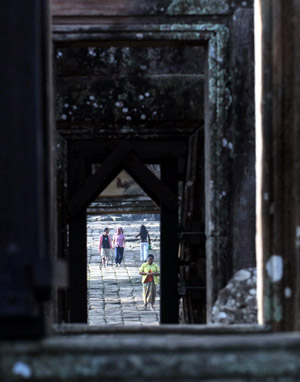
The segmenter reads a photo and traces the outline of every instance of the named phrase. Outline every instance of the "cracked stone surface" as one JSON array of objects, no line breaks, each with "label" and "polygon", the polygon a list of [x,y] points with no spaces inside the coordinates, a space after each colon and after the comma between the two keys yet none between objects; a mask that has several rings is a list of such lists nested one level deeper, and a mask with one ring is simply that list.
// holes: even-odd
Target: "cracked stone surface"
[{"label": "cracked stone surface", "polygon": [[[142,263],[140,260],[140,241],[134,237],[139,231],[140,224],[144,224],[149,231],[151,238],[152,253],[155,257],[155,261],[159,266],[160,260],[160,221],[131,220],[128,216],[125,220],[121,220],[117,216],[114,221],[111,217],[104,218],[99,216],[91,215],[87,217],[88,275],[88,321],[90,325],[159,325],[159,306],[160,302],[158,285],[157,292],[155,311],[146,310],[145,312],[142,297],[142,290],[141,277],[139,274],[139,269]],[[112,237],[117,226],[122,226],[126,237],[126,247],[124,253],[124,259],[120,267],[115,267],[113,252],[107,267],[103,267],[98,250],[99,238],[105,227],[109,228]]]}]

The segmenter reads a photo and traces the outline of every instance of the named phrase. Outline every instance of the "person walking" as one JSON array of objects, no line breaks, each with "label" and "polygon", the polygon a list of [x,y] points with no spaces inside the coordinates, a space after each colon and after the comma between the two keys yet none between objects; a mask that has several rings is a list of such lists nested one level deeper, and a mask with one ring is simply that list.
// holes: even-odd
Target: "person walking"
[{"label": "person walking", "polygon": [[102,261],[103,267],[106,267],[108,265],[108,261],[110,257],[111,253],[112,246],[112,242],[111,238],[109,234],[109,228],[105,228],[104,231],[104,232],[101,236],[100,234],[99,243],[99,248],[100,256],[102,257]]},{"label": "person walking", "polygon": [[160,270],[157,264],[154,263],[154,256],[150,253],[147,258],[147,262],[143,264],[140,269],[139,274],[142,275],[143,294],[144,307],[146,311],[149,303],[150,303],[150,309],[154,311],[154,307],[156,295],[156,286],[159,282]]},{"label": "person walking", "polygon": [[140,260],[143,262],[147,261],[148,253],[148,247],[152,246],[151,245],[151,239],[148,231],[144,225],[142,225],[141,224],[139,233],[136,236],[136,238],[140,237],[141,242],[140,243]]},{"label": "person walking", "polygon": [[116,233],[114,234],[113,241],[113,248],[115,248],[115,262],[117,267],[120,266],[123,259],[124,253],[125,244],[126,240],[122,227],[118,227],[116,230]]}]

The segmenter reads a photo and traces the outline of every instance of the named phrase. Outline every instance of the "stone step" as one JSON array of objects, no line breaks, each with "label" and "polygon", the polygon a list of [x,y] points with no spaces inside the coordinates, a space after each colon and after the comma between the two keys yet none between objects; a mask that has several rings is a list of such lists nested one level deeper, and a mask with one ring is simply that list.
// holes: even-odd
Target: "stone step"
[{"label": "stone step", "polygon": [[[102,330],[103,334],[83,334],[79,335],[65,334],[38,341],[16,342],[1,342],[0,347],[0,369],[1,381],[57,382],[55,381],[74,382],[118,381],[130,382],[149,381],[166,381],[185,382],[189,381],[214,382],[299,382],[300,368],[299,350],[300,346],[300,336],[296,333],[266,334],[204,335],[204,328],[186,325],[167,326],[144,325],[139,321],[130,320],[131,324],[125,331],[127,321],[122,322],[115,320],[105,324]],[[227,331],[218,327],[207,329]],[[80,331],[84,332],[84,326],[80,324]],[[123,324],[123,332],[118,328]]]}]

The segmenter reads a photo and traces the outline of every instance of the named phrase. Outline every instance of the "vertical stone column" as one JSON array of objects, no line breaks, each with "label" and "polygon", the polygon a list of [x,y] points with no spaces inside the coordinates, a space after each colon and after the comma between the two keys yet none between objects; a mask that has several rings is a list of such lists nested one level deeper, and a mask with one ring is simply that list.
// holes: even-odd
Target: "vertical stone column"
[{"label": "vertical stone column", "polygon": [[256,263],[255,248],[255,141],[254,85],[254,41],[253,18],[253,10],[240,8],[233,14],[231,33],[232,52],[231,56],[232,78],[232,102],[233,106],[232,113],[233,136],[232,138],[234,150],[232,161],[232,240],[233,272],[250,267],[255,267]]},{"label": "vertical stone column", "polygon": [[44,334],[44,301],[50,297],[51,274],[50,267],[50,221],[49,216],[50,206],[49,133],[48,60],[48,2],[36,0],[21,1],[13,0],[1,4],[1,19],[0,28],[3,38],[1,44],[1,65],[0,76],[1,80],[0,153],[1,198],[0,203],[1,226],[0,245],[0,337],[36,337]]},{"label": "vertical stone column", "polygon": [[[299,263],[300,235],[299,150],[299,85],[300,75],[297,65],[299,61],[300,48],[299,43],[299,31],[300,1],[272,0],[256,0],[256,41],[257,75],[256,89],[257,97],[257,177],[258,184],[257,193],[258,206],[257,211],[257,250],[261,280],[265,280],[259,289],[262,300],[260,321],[271,326],[275,330],[299,330],[299,278],[300,272]],[[261,83],[258,81],[261,74]]]}]

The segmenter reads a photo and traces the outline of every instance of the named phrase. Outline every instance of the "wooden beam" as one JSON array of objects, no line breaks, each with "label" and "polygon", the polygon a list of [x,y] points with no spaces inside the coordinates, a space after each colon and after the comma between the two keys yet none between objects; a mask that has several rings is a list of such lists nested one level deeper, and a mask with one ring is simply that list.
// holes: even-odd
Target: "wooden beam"
[{"label": "wooden beam", "polygon": [[78,323],[88,323],[87,302],[87,251],[86,222],[86,212],[84,208],[80,212],[75,215],[71,215],[69,218],[69,279],[68,302],[68,318],[67,322]]},{"label": "wooden beam", "polygon": [[[64,310],[65,316],[63,321],[68,322],[87,323],[87,259],[86,224],[86,212],[84,207],[80,211],[75,214],[68,215],[69,234],[67,250],[69,281],[69,286],[66,297],[66,306]],[[87,175],[85,162],[83,158],[78,158],[68,163],[68,185],[70,189],[70,192],[78,190],[84,186]]]},{"label": "wooden beam", "polygon": [[[178,158],[185,158],[187,146],[187,139],[183,138],[179,141],[152,141],[130,140],[130,143],[135,154],[145,163],[160,163],[161,161],[171,157]],[[111,144],[117,144],[111,140],[95,139],[71,141],[69,141],[69,158],[76,158],[80,157],[88,158],[94,161],[93,163],[100,163],[104,161],[111,152]]]},{"label": "wooden beam", "polygon": [[[178,286],[178,209],[170,209],[163,201],[161,204],[161,297],[160,302],[161,306],[160,313],[160,324],[175,324],[179,322],[179,309]],[[161,177],[163,182],[171,189],[174,194],[178,192],[177,163],[177,159],[170,159],[170,160],[161,165]]]},{"label": "wooden beam", "polygon": [[95,173],[94,175],[89,178],[83,187],[78,190],[78,191],[71,200],[68,205],[68,210],[70,214],[75,214],[94,200],[104,188],[108,186],[110,182],[114,179],[123,168],[124,166],[124,161],[129,154],[132,148],[131,145],[126,142],[123,142],[111,153]]},{"label": "wooden beam", "polygon": [[159,207],[162,202],[163,204],[171,210],[177,209],[177,205],[178,201],[176,195],[159,179],[147,168],[143,162],[134,155],[130,153],[124,163],[125,169],[143,189]]}]

